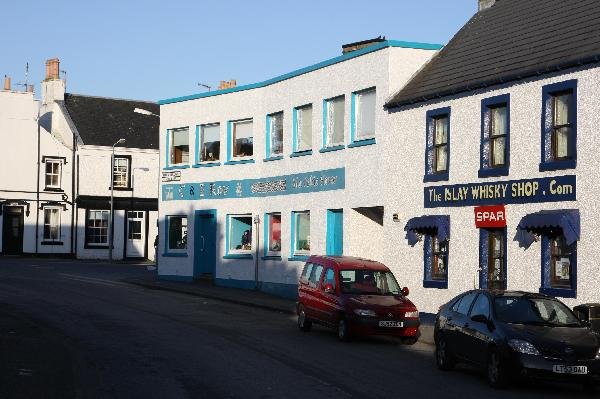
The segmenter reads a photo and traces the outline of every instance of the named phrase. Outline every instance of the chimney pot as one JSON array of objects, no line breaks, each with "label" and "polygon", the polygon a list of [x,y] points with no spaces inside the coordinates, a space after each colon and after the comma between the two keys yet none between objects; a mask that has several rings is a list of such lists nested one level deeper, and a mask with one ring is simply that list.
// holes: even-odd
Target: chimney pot
[{"label": "chimney pot", "polygon": [[4,90],[9,91],[11,90],[11,78],[9,76],[5,75],[4,84]]},{"label": "chimney pot", "polygon": [[230,79],[232,80],[226,81],[221,80],[219,85],[218,90],[226,89],[234,87],[236,87],[237,83],[235,79]]},{"label": "chimney pot", "polygon": [[487,9],[491,7],[495,4],[497,0],[478,0],[478,10],[481,11]]},{"label": "chimney pot", "polygon": [[55,80],[59,79],[59,68],[60,62],[58,58],[54,58],[46,61],[46,79],[44,80]]}]

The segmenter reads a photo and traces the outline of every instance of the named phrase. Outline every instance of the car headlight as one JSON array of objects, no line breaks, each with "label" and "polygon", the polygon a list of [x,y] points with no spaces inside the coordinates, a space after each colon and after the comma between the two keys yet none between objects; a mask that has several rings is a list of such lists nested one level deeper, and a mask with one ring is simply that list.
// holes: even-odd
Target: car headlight
[{"label": "car headlight", "polygon": [[419,318],[419,312],[415,310],[416,311],[413,311],[405,312],[405,318]]},{"label": "car headlight", "polygon": [[376,313],[373,310],[367,309],[354,309],[354,313],[360,316],[376,317]]},{"label": "car headlight", "polygon": [[596,357],[596,359],[600,359],[600,349],[599,347]]},{"label": "car headlight", "polygon": [[508,345],[514,350],[517,352],[525,354],[536,355],[540,355],[540,353],[530,342],[523,340],[516,339],[512,339],[508,341]]}]

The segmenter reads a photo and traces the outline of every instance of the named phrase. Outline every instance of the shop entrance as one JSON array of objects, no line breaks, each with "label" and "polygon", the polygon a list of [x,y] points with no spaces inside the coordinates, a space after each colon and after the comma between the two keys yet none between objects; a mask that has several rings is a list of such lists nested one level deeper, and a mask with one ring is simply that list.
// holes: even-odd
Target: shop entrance
[{"label": "shop entrance", "polygon": [[194,265],[193,276],[195,279],[202,278],[214,278],[216,266],[217,227],[216,220],[216,210],[200,210],[195,212],[194,241]]},{"label": "shop entrance", "polygon": [[340,256],[343,254],[343,209],[329,209],[327,212],[327,230],[326,253],[327,255]]},{"label": "shop entrance", "polygon": [[495,229],[480,229],[480,288],[485,289],[506,289],[506,228],[499,228]]},{"label": "shop entrance", "polygon": [[17,206],[5,206],[3,209],[3,231],[2,249],[4,254],[23,254],[23,242],[24,222],[23,207]]}]

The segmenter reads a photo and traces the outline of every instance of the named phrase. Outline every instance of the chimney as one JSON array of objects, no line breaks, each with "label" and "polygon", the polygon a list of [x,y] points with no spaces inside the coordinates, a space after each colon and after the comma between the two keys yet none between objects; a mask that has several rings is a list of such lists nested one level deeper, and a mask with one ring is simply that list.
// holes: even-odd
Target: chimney
[{"label": "chimney", "polygon": [[58,80],[59,78],[59,66],[60,62],[58,58],[54,58],[46,61],[46,76],[45,80]]},{"label": "chimney", "polygon": [[385,36],[378,36],[377,38],[365,40],[363,41],[346,44],[342,45],[342,54],[344,54],[358,50],[378,43],[381,42],[386,41]]},{"label": "chimney", "polygon": [[9,91],[11,90],[11,78],[9,76],[5,75],[4,84],[4,90]]},{"label": "chimney", "polygon": [[497,0],[478,0],[478,10],[481,11],[487,9],[491,7],[495,4]]},{"label": "chimney", "polygon": [[218,87],[218,90],[226,89],[236,87],[237,82],[236,81],[235,79],[232,79],[228,81],[220,81],[220,83]]}]

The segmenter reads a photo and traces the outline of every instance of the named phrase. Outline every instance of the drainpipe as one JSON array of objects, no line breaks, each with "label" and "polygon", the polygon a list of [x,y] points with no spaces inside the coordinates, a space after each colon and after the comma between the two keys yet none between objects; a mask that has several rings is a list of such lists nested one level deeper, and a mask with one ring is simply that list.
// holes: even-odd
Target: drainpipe
[{"label": "drainpipe", "polygon": [[259,229],[260,221],[260,216],[255,214],[254,218],[255,230],[256,231],[255,238],[256,236],[255,243],[255,290],[259,290],[258,269],[259,260],[258,262],[259,249],[259,241],[260,233]]},{"label": "drainpipe", "polygon": [[[77,148],[76,139],[75,133],[73,131],[72,154],[72,192],[71,199],[72,203],[71,208],[71,234],[70,251],[71,255],[75,255],[74,250],[74,240],[77,237],[74,237],[75,221],[76,204],[75,189],[76,175],[75,177],[76,161],[76,152]],[[77,175],[79,172],[79,168],[77,168]]]},{"label": "drainpipe", "polygon": [[37,125],[37,175],[36,198],[36,217],[35,240],[35,253],[38,254],[39,228],[39,215],[40,193],[40,166],[41,144],[41,140],[40,117],[40,106],[38,106]]}]

